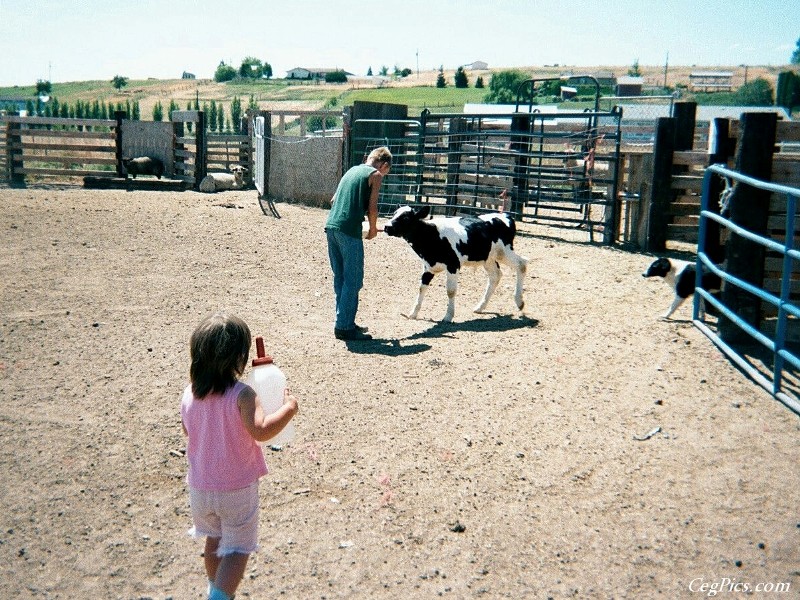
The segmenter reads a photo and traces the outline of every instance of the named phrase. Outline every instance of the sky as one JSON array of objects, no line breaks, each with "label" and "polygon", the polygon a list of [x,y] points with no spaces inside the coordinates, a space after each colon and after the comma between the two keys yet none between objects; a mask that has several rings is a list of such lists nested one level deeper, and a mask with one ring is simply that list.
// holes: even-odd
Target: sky
[{"label": "sky", "polygon": [[669,0],[542,1],[532,0],[405,0],[398,1],[304,0],[225,2],[218,0],[0,0],[0,86],[33,85],[40,79],[55,82],[110,80],[117,75],[133,79],[175,79],[185,71],[210,79],[221,60],[237,69],[245,57],[253,56],[272,65],[274,77],[282,77],[293,67],[338,68],[362,76],[371,68],[376,75],[382,67],[417,70],[448,69],[482,60],[494,69],[558,64],[565,66],[631,65],[718,66],[787,64],[800,38],[800,10],[794,0]]}]

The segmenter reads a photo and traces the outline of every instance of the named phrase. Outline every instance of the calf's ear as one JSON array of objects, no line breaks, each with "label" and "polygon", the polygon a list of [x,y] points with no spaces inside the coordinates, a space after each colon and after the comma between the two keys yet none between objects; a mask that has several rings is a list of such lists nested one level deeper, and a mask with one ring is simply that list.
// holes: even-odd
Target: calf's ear
[{"label": "calf's ear", "polygon": [[425,206],[421,208],[414,211],[414,215],[419,219],[421,220],[427,218],[430,212],[430,208],[429,206]]}]

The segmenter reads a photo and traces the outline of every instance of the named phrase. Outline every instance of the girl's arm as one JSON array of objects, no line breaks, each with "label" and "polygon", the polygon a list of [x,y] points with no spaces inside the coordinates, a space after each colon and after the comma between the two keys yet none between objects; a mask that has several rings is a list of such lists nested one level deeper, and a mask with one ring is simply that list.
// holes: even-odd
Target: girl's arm
[{"label": "girl's arm", "polygon": [[284,395],[284,402],[280,409],[269,415],[265,415],[254,390],[250,386],[245,386],[238,397],[238,406],[243,425],[255,440],[261,442],[266,441],[276,436],[285,427],[298,411],[297,399],[286,389]]}]

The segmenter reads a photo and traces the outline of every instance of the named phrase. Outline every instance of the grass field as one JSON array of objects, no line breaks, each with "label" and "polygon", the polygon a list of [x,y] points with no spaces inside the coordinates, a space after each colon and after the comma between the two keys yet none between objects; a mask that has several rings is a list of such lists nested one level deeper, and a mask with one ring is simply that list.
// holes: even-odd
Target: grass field
[{"label": "grass field", "polygon": [[[219,83],[209,80],[160,80],[154,79],[132,80],[121,90],[116,90],[109,80],[53,83],[51,95],[63,103],[73,104],[77,101],[113,103],[139,102],[143,120],[151,118],[153,106],[159,101],[166,108],[172,99],[182,108],[198,99],[201,105],[214,101],[229,114],[231,101],[238,97],[246,107],[251,97],[264,110],[316,110],[351,105],[355,100],[383,102],[408,105],[408,115],[418,115],[425,107],[435,112],[462,112],[465,103],[482,103],[487,94],[492,71],[469,73],[469,88],[457,89],[453,84],[453,72],[445,72],[447,88],[434,87],[438,71],[421,72],[403,79],[383,81],[377,84],[364,79],[355,79],[345,84],[311,83],[281,79]],[[734,73],[734,88],[759,76],[767,79],[774,88],[778,73],[793,66],[740,67],[671,67],[666,84],[672,87],[688,83],[689,72],[707,70],[725,70]],[[28,86],[0,87],[0,97],[35,97],[36,88],[33,82]],[[665,81],[663,67],[640,66],[647,85],[658,85]],[[533,77],[551,77],[562,71],[575,72],[567,67],[530,68],[522,69]],[[586,73],[609,71],[618,75],[626,74],[628,66],[599,66],[579,69]],[[486,88],[478,89],[473,87],[478,75],[483,78]]]}]

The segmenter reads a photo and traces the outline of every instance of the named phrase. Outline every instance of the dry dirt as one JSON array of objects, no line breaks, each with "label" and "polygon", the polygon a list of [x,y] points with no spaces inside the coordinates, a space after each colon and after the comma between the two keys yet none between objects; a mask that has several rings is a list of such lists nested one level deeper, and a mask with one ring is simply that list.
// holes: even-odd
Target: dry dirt
[{"label": "dry dirt", "polygon": [[[237,598],[702,598],[701,586],[733,580],[761,597],[797,597],[800,581],[800,420],[736,370],[690,322],[688,304],[671,323],[659,320],[671,300],[665,284],[639,277],[651,256],[558,239],[558,232],[522,227],[515,248],[530,259],[524,316],[514,310],[509,272],[485,315],[472,314],[484,281],[480,271],[464,272],[453,325],[438,324],[446,306],[442,280],[435,280],[417,321],[402,318],[414,299],[421,265],[405,242],[383,236],[367,243],[366,278],[359,317],[377,337],[372,343],[343,343],[332,336],[332,293],[323,228],[325,210],[280,204],[281,220],[263,216],[252,191],[217,194],[0,188],[2,240],[0,310],[0,473],[0,594],[3,598],[204,599],[201,544],[185,535],[190,525],[178,401],[188,375],[188,337],[199,319],[221,308],[239,314],[262,336],[301,401],[295,444],[267,454],[272,473],[262,480],[261,552],[252,558]],[[755,593],[756,584],[791,585],[789,594]]]}]

